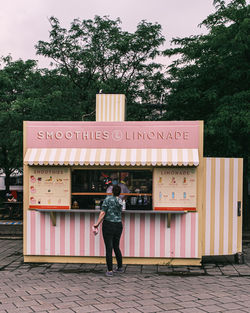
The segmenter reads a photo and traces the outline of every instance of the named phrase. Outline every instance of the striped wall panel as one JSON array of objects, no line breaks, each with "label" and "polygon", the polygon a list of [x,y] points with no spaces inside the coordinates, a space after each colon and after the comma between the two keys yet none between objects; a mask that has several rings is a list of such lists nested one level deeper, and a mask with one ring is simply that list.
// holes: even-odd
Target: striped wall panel
[{"label": "striped wall panel", "polygon": [[97,94],[96,97],[96,121],[99,122],[125,121],[125,95],[121,94]]},{"label": "striped wall panel", "polygon": [[242,237],[242,216],[237,216],[237,202],[242,200],[242,186],[243,164],[242,159],[222,158],[204,158],[204,172],[205,170],[204,181],[205,191],[204,200],[203,231],[203,255],[231,255],[241,251],[242,249],[241,243]]},{"label": "striped wall panel", "polygon": [[[127,213],[123,215],[123,221],[124,229],[120,245],[124,257],[149,257],[182,258],[198,258],[198,213],[174,214],[172,216],[170,228],[167,228],[167,215],[163,214],[131,214]],[[102,236],[100,233],[96,236],[92,235],[91,227],[99,214],[93,213],[57,213],[57,221],[56,226],[52,226],[49,213],[41,213],[29,210],[27,213],[27,255],[71,256],[105,256],[105,250]]]}]

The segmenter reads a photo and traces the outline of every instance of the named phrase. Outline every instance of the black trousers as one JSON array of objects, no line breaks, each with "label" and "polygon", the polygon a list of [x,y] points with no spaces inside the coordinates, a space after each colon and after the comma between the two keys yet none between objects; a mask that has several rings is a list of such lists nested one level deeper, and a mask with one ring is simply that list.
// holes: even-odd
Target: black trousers
[{"label": "black trousers", "polygon": [[108,271],[112,271],[113,269],[112,251],[114,250],[115,255],[117,262],[118,269],[122,267],[122,255],[119,246],[121,236],[123,228],[122,223],[120,222],[113,222],[105,221],[104,219],[102,227],[102,232],[106,249],[106,260]]}]

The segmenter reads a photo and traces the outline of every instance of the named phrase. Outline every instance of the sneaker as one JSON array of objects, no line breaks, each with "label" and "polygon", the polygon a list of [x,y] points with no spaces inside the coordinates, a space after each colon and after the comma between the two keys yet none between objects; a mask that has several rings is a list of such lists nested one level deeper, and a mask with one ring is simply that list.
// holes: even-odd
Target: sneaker
[{"label": "sneaker", "polygon": [[113,271],[107,271],[106,274],[107,277],[112,277],[113,275]]},{"label": "sneaker", "polygon": [[121,268],[117,268],[112,272],[117,273],[124,273],[124,268],[123,267]]}]

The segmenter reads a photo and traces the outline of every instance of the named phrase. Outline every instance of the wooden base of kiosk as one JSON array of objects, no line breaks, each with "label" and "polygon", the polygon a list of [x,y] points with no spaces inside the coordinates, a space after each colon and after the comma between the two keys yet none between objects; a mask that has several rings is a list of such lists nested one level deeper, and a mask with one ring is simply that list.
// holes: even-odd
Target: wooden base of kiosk
[{"label": "wooden base of kiosk", "polygon": [[[129,265],[153,265],[176,266],[180,266],[184,265],[193,266],[201,266],[201,258],[195,258],[192,259],[188,258],[143,258],[123,257],[123,263]],[[70,256],[70,257],[65,256],[61,257],[53,256],[24,256],[24,262],[31,263],[79,263],[102,264],[106,264],[106,260],[105,257],[74,257]],[[114,262],[115,264],[115,257]]]}]

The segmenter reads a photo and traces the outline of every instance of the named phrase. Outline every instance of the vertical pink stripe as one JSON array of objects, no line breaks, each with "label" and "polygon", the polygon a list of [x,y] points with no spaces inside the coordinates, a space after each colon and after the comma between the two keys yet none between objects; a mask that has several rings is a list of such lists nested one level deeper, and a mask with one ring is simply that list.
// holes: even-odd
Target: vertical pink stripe
[{"label": "vertical pink stripe", "polygon": [[125,226],[124,228],[125,224],[125,218],[123,213],[122,217],[123,229],[122,235],[120,241],[120,247],[122,255],[124,255],[125,247],[125,241],[124,236],[125,238],[124,234],[126,231]]},{"label": "vertical pink stripe", "polygon": [[70,255],[73,256],[75,255],[75,214],[70,214]]},{"label": "vertical pink stripe", "polygon": [[181,217],[181,226],[180,224],[181,229],[180,232],[181,230],[180,239],[180,257],[184,257],[186,256],[185,253],[186,255],[185,249],[185,245],[186,229],[186,214],[183,214]]},{"label": "vertical pink stripe", "polygon": [[90,216],[90,231],[89,235],[90,241],[90,256],[94,256],[95,254],[95,244],[94,235],[92,231],[92,227],[95,222],[95,214],[91,213]]},{"label": "vertical pink stripe", "polygon": [[98,234],[99,238],[99,242],[101,243],[99,243],[100,251],[100,256],[105,256],[104,239],[103,241],[102,232],[102,226],[100,226],[99,229],[99,236]]},{"label": "vertical pink stripe", "polygon": [[135,216],[134,214],[130,214],[130,234],[129,251],[129,255],[130,257],[134,257],[135,255]]},{"label": "vertical pink stripe", "polygon": [[85,249],[84,245],[84,241],[85,225],[85,214],[80,214],[80,256],[84,256],[85,254],[84,247]]},{"label": "vertical pink stripe", "polygon": [[60,255],[65,255],[65,213],[60,213]]},{"label": "vertical pink stripe", "polygon": [[166,227],[165,222],[165,214],[160,214],[160,257],[164,257],[165,255],[165,231]]},{"label": "vertical pink stripe", "polygon": [[152,214],[150,217],[150,257],[155,257],[155,215]]},{"label": "vertical pink stripe", "polygon": [[50,255],[55,255],[55,227],[57,226],[53,226],[51,218],[50,219]]},{"label": "vertical pink stripe", "polygon": [[175,236],[176,220],[176,216],[177,215],[173,214],[171,216],[170,234],[170,257],[175,257]]},{"label": "vertical pink stripe", "polygon": [[36,254],[36,246],[35,248],[36,242],[36,214],[40,214],[39,213],[31,211],[30,213],[29,211],[30,217],[30,235],[29,233],[30,239],[30,254],[32,255]]},{"label": "vertical pink stripe", "polygon": [[41,243],[40,252],[41,255],[45,255],[45,213],[41,213],[40,218],[40,238],[41,242],[39,243]]},{"label": "vertical pink stripe", "polygon": [[191,257],[196,257],[195,254],[195,236],[199,234],[195,234],[196,224],[196,213],[191,213]]},{"label": "vertical pink stripe", "polygon": [[145,215],[147,214],[141,214],[140,217],[140,257],[145,257]]}]

